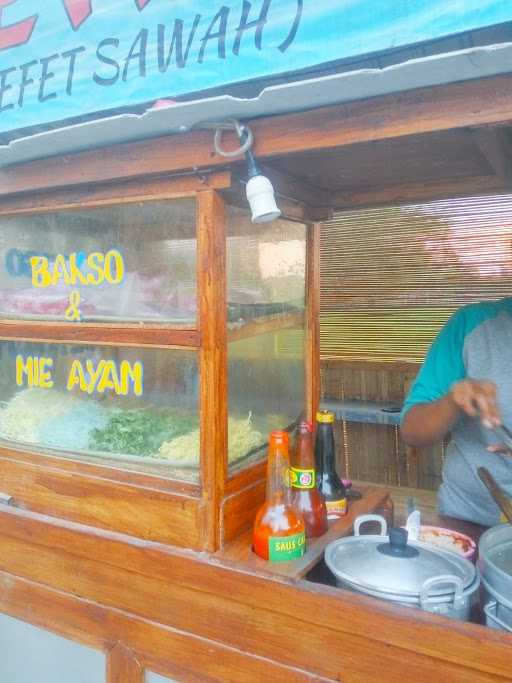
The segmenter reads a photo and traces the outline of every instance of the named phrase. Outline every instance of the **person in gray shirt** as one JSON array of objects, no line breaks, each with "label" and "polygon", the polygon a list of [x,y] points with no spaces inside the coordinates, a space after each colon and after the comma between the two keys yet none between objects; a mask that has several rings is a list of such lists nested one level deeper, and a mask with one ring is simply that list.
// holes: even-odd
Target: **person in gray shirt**
[{"label": "person in gray shirt", "polygon": [[478,466],[486,467],[506,493],[512,497],[512,454],[501,444],[497,444],[492,428],[502,423],[512,426],[512,297],[495,302],[484,302],[463,307],[450,318],[433,343],[406,400],[402,413],[401,433],[406,444],[419,447],[431,445],[450,435],[438,498],[438,507],[441,514],[489,526],[500,523],[500,511],[477,474]]}]

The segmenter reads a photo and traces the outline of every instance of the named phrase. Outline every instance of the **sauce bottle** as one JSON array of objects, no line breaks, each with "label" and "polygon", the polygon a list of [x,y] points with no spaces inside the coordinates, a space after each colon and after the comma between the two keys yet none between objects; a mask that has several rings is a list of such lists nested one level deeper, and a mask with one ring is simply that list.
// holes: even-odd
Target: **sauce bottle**
[{"label": "sauce bottle", "polygon": [[327,511],[324,497],[317,487],[313,445],[313,425],[309,422],[301,422],[298,427],[296,446],[291,471],[291,482],[294,507],[302,514],[305,523],[306,537],[317,537],[323,535],[328,530]]},{"label": "sauce bottle", "polygon": [[347,512],[347,501],[346,490],[336,471],[335,464],[335,452],[333,426],[335,415],[329,411],[319,411],[316,416],[317,422],[317,431],[315,449],[315,454],[318,482],[317,486],[325,498],[328,518],[335,519],[344,516]]},{"label": "sauce bottle", "polygon": [[284,431],[273,431],[270,435],[267,469],[267,487],[266,500],[256,515],[253,532],[253,549],[255,553],[264,559],[273,562],[279,562],[291,560],[301,557],[305,552],[306,547],[305,534],[305,526],[303,518],[294,508],[291,498],[290,480],[289,441],[288,433]]}]

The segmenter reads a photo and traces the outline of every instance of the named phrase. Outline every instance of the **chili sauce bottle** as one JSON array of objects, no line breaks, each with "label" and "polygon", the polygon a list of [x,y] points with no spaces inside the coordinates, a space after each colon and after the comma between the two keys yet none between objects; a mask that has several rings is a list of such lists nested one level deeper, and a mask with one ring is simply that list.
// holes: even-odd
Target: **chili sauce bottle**
[{"label": "chili sauce bottle", "polygon": [[347,502],[346,489],[336,471],[335,464],[335,452],[333,426],[335,417],[333,412],[325,411],[319,411],[316,416],[317,424],[317,429],[315,449],[315,455],[317,470],[318,488],[325,498],[328,518],[335,519],[344,516],[347,512]]},{"label": "chili sauce bottle", "polygon": [[289,440],[288,433],[284,431],[273,431],[270,435],[267,469],[267,486],[266,501],[257,513],[253,530],[253,549],[255,553],[264,559],[273,562],[289,561],[300,557],[305,553],[306,545],[304,520],[294,507],[291,498],[290,480]]},{"label": "chili sauce bottle", "polygon": [[317,487],[313,442],[313,425],[309,422],[303,422],[299,423],[291,475],[292,495],[295,508],[302,514],[305,523],[306,537],[317,537],[323,535],[328,528],[326,503],[324,497]]}]

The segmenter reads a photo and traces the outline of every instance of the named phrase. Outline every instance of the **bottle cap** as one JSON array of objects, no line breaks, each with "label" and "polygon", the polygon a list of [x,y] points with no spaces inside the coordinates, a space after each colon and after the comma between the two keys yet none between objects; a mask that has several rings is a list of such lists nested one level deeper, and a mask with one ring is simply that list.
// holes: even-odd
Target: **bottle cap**
[{"label": "bottle cap", "polygon": [[313,425],[311,422],[307,421],[301,421],[298,426],[298,429],[299,433],[312,433],[313,431]]},{"label": "bottle cap", "polygon": [[316,418],[317,422],[324,424],[330,424],[334,423],[335,419],[335,416],[333,412],[329,411],[318,411],[316,415]]},{"label": "bottle cap", "polygon": [[275,430],[270,433],[270,445],[289,445],[289,435],[287,431],[281,430]]}]

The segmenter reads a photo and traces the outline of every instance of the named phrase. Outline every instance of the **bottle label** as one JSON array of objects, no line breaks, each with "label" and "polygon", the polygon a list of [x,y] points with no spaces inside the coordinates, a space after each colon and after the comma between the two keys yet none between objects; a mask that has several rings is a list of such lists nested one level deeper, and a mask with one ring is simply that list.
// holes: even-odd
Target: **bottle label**
[{"label": "bottle label", "polygon": [[293,488],[300,489],[314,489],[316,484],[315,469],[304,469],[292,467],[290,472],[291,478],[291,484]]},{"label": "bottle label", "polygon": [[281,562],[296,559],[301,557],[305,554],[306,545],[305,532],[292,535],[280,537],[276,536],[268,538],[269,548],[269,560],[272,562]]},{"label": "bottle label", "polygon": [[329,518],[334,518],[342,516],[347,514],[347,498],[337,500],[333,501],[326,501],[327,514]]}]

